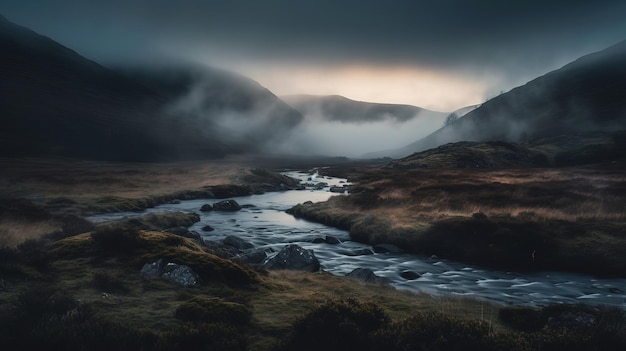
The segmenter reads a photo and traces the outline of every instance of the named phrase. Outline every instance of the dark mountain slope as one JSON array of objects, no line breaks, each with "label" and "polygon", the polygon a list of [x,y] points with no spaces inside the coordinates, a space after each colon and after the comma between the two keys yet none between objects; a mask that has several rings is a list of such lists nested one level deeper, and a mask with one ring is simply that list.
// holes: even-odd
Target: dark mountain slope
[{"label": "dark mountain slope", "polygon": [[118,69],[128,77],[150,87],[166,98],[168,102],[164,108],[168,115],[171,126],[170,131],[174,128],[180,129],[187,139],[193,135],[200,139],[221,140],[224,153],[256,151],[268,141],[279,138],[301,122],[302,115],[252,79],[211,67],[188,64],[151,67],[123,67]]},{"label": "dark mountain slope", "polygon": [[482,141],[493,140],[526,141],[565,134],[626,129],[626,41],[607,49],[581,58],[565,66],[488,101],[459,120],[404,148],[394,156],[407,155],[411,152],[424,150],[454,141]]},{"label": "dark mountain slope", "polygon": [[0,131],[0,156],[57,156],[117,160],[143,161],[219,157],[229,153],[259,151],[261,143],[268,139],[279,137],[283,131],[298,123],[303,117],[254,81],[225,72],[208,68],[180,66],[175,69],[157,70],[131,75],[117,73],[85,58],[48,38],[0,17],[0,115],[2,127]]},{"label": "dark mountain slope", "polygon": [[156,94],[143,86],[130,81],[87,59],[46,37],[36,34],[28,29],[11,23],[0,16],[0,70],[2,78],[0,82],[0,110],[2,114],[2,127],[0,131],[0,153],[10,156],[27,155],[58,155],[84,157],[91,156],[98,158],[130,158],[143,157],[152,153],[157,144],[156,140],[139,132],[153,117],[146,111],[163,102]]}]

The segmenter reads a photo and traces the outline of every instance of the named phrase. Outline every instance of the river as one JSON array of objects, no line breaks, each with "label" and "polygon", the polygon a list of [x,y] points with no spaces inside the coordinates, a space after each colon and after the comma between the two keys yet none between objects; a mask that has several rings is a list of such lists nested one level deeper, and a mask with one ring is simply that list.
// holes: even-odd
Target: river
[{"label": "river", "polygon": [[[234,198],[240,205],[249,205],[237,212],[199,212],[200,207],[204,204],[217,202],[219,200],[196,200],[182,201],[178,204],[164,204],[140,213],[126,212],[101,214],[87,218],[95,222],[99,222],[168,211],[190,211],[200,214],[200,220],[188,229],[199,232],[206,240],[220,240],[230,235],[235,235],[269,252],[276,252],[287,243],[296,243],[303,247],[314,251],[324,270],[335,275],[344,275],[357,268],[370,268],[376,275],[389,279],[392,286],[398,289],[422,292],[438,296],[465,296],[507,305],[538,306],[555,303],[579,303],[611,305],[626,308],[626,279],[601,279],[581,274],[557,272],[518,273],[490,270],[459,262],[411,254],[376,253],[365,255],[354,255],[360,250],[372,248],[368,245],[351,241],[348,232],[316,223],[295,218],[284,211],[304,201],[326,201],[330,196],[346,196],[332,192],[327,187],[318,190],[314,189],[268,193]],[[316,182],[326,182],[330,186],[342,186],[347,183],[345,179],[329,177],[317,177]],[[313,239],[331,236],[339,239],[341,244],[312,243]],[[418,272],[421,276],[413,280],[407,280],[399,275],[404,271]],[[306,181],[309,175],[301,172],[287,172],[286,175]],[[201,228],[207,225],[214,227],[215,231],[203,232]]]}]

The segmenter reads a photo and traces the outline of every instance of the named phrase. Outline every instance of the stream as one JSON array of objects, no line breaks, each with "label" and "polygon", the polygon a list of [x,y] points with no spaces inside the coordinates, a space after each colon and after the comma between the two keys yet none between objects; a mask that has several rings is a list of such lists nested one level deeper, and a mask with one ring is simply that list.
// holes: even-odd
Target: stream
[{"label": "stream", "polygon": [[[99,222],[171,211],[196,212],[202,219],[188,229],[201,234],[204,239],[215,241],[230,235],[237,236],[268,252],[277,252],[287,243],[295,243],[307,249],[313,249],[324,270],[335,275],[344,275],[357,268],[369,268],[378,276],[387,278],[396,289],[421,292],[437,296],[464,296],[507,305],[538,306],[555,303],[581,303],[611,305],[626,308],[626,279],[602,279],[577,273],[554,272],[517,273],[491,270],[463,263],[438,258],[402,253],[383,253],[359,254],[372,247],[368,245],[351,241],[349,232],[296,218],[284,212],[298,203],[326,201],[330,196],[346,196],[342,194],[330,192],[328,186],[320,189],[295,190],[232,198],[245,208],[236,212],[199,212],[201,205],[220,201],[215,199],[206,199],[182,201],[178,204],[164,204],[138,213],[134,212],[107,213],[88,217],[90,221]],[[312,182],[324,182],[331,186],[344,186],[346,179],[319,176]],[[340,244],[312,243],[313,239],[331,236],[341,240]],[[285,172],[284,174],[306,182],[311,175],[299,172]],[[420,273],[420,277],[410,281],[399,275],[404,271]],[[207,225],[214,227],[214,231],[204,232],[201,228]]]}]

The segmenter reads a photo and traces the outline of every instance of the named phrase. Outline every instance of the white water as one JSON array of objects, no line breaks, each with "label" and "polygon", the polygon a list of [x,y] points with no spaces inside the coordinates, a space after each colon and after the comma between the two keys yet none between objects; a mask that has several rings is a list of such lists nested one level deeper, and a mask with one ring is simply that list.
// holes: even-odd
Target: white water
[{"label": "white water", "polygon": [[[168,211],[190,211],[199,213],[201,220],[189,229],[199,233],[207,240],[220,240],[229,235],[235,235],[253,244],[258,248],[277,251],[287,243],[296,243],[308,249],[313,249],[324,270],[336,275],[344,275],[356,268],[370,268],[377,275],[389,279],[392,285],[398,289],[423,292],[434,295],[447,296],[454,295],[484,299],[503,304],[526,305],[543,305],[553,303],[582,303],[615,305],[626,309],[626,279],[599,279],[586,275],[560,272],[516,273],[495,271],[457,262],[410,254],[376,254],[355,256],[349,254],[357,250],[370,248],[370,246],[350,241],[349,232],[295,218],[284,211],[304,201],[326,201],[330,196],[345,196],[331,193],[326,188],[322,190],[312,190],[277,192],[233,198],[241,205],[254,205],[237,212],[199,212],[200,207],[204,204],[217,202],[218,200],[197,200],[183,201],[179,204],[166,204],[138,213],[127,212],[97,215],[89,218],[94,221],[103,221]],[[336,245],[310,243],[315,238],[327,235],[339,238],[343,243]],[[319,176],[316,180],[340,186],[345,179],[323,177]],[[422,274],[417,280],[407,280],[399,274],[406,270]],[[286,174],[305,181],[308,176],[303,173],[292,172]],[[204,233],[201,228],[208,224],[216,230]]]}]

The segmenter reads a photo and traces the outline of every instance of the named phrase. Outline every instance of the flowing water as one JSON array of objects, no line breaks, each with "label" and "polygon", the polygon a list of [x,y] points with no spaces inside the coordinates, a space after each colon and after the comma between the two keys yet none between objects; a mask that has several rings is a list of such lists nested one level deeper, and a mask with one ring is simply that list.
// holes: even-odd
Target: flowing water
[{"label": "flowing water", "polygon": [[[268,252],[276,252],[287,243],[296,243],[303,247],[314,251],[324,270],[335,275],[344,275],[357,268],[369,268],[377,275],[389,279],[394,287],[398,289],[423,292],[440,296],[466,296],[506,304],[535,306],[553,303],[581,303],[613,305],[626,308],[626,279],[601,279],[586,275],[560,272],[518,273],[491,270],[448,260],[411,254],[380,253],[360,254],[371,246],[351,241],[348,232],[323,225],[295,218],[284,211],[306,201],[318,202],[327,200],[330,196],[346,196],[342,194],[332,193],[326,188],[317,190],[313,189],[276,192],[233,198],[245,208],[236,212],[199,212],[200,207],[204,204],[217,202],[218,200],[196,200],[182,201],[178,204],[165,204],[137,213],[128,212],[103,214],[90,217],[90,220],[98,222],[167,211],[189,211],[199,213],[201,220],[188,229],[199,232],[206,240],[220,240],[230,235],[237,236]],[[345,184],[345,179],[318,176],[313,182],[325,182],[332,186],[341,186]],[[331,236],[339,239],[341,244],[312,243],[313,239]],[[399,275],[404,271],[420,273],[420,278],[408,281]],[[289,171],[286,175],[306,181],[309,174]],[[201,228],[207,225],[214,227],[215,231],[203,232]]]}]

